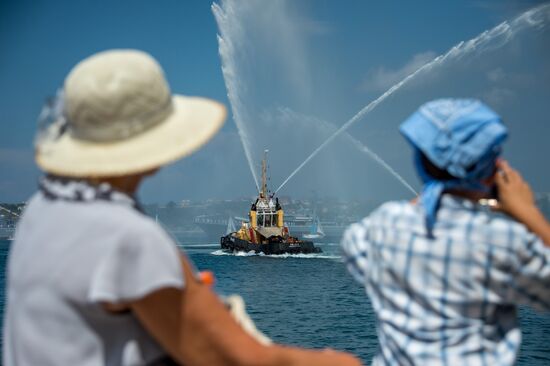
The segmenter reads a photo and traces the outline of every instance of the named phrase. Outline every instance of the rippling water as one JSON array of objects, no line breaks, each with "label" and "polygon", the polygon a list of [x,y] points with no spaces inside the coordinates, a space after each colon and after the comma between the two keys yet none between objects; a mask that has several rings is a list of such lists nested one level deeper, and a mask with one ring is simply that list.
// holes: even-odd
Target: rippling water
[{"label": "rippling water", "polygon": [[[261,256],[243,253],[239,255],[226,255],[214,244],[185,245],[185,249],[199,269],[208,269],[214,271],[217,279],[216,290],[223,294],[239,293],[245,299],[248,311],[260,330],[277,342],[316,348],[329,347],[351,351],[361,357],[365,363],[369,362],[377,348],[374,318],[371,306],[363,291],[346,272],[338,253],[338,245],[322,244],[323,254],[289,256]],[[522,309],[520,313],[524,339],[518,365],[550,365],[550,315],[540,315],[528,309]],[[0,241],[0,313],[4,308],[5,264],[10,242]]]}]

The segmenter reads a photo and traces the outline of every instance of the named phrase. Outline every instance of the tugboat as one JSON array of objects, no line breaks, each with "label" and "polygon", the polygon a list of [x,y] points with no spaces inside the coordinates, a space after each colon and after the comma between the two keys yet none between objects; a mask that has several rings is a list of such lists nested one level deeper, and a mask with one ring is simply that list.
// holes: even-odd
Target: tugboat
[{"label": "tugboat", "polygon": [[220,240],[222,249],[228,251],[243,251],[248,252],[253,251],[257,253],[274,254],[320,253],[321,249],[315,246],[313,242],[309,241],[304,241],[290,235],[288,228],[284,224],[284,213],[278,199],[267,190],[267,151],[266,149],[262,163],[262,183],[260,192],[258,197],[252,205],[249,214],[249,222],[241,222],[241,227],[237,231],[231,232],[224,236]]}]

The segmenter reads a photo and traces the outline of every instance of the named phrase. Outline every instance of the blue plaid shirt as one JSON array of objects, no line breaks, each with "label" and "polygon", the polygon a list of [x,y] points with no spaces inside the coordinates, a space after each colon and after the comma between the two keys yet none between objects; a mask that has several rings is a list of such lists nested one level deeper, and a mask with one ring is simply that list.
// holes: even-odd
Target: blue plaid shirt
[{"label": "blue plaid shirt", "polygon": [[524,303],[543,311],[550,310],[550,248],[546,248],[540,239],[529,231],[521,224],[467,200],[444,194],[441,200],[432,240],[426,236],[425,217],[421,206],[405,202],[391,202],[384,204],[361,222],[349,226],[342,241],[347,267],[356,280],[365,286],[377,316],[377,331],[379,339],[379,350],[373,361],[374,365],[388,364],[414,365],[510,365],[515,363],[521,339],[516,306]]}]

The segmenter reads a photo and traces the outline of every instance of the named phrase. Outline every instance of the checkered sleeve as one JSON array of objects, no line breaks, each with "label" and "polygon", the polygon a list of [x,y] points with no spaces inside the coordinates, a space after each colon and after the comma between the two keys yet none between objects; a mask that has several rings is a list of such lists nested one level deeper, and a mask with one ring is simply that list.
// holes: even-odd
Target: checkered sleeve
[{"label": "checkered sleeve", "polygon": [[364,284],[366,280],[366,273],[368,266],[367,243],[368,245],[367,239],[368,219],[364,219],[363,221],[352,225],[347,228],[343,236],[341,243],[345,263],[347,268],[350,273],[359,283]]},{"label": "checkered sleeve", "polygon": [[521,245],[517,251],[516,256],[512,270],[512,290],[513,298],[511,300],[516,303],[520,303],[528,305],[539,311],[550,311],[550,248],[543,243],[542,240],[532,233],[528,233],[526,236],[525,244]]}]

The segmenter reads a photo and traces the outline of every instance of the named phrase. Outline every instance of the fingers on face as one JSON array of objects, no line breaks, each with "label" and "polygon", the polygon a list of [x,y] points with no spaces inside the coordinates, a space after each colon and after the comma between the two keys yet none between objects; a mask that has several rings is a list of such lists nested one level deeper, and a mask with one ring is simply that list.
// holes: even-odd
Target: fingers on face
[{"label": "fingers on face", "polygon": [[503,170],[504,170],[509,166],[506,160],[502,158],[498,158],[495,163],[498,169]]},{"label": "fingers on face", "polygon": [[521,176],[518,172],[518,171],[512,168],[511,167],[508,173],[507,171],[507,176],[508,180],[512,183],[518,183],[522,182],[522,180]]},{"label": "fingers on face", "polygon": [[499,170],[495,176],[495,181],[497,185],[497,186],[501,186],[507,183],[505,176],[503,172]]},{"label": "fingers on face", "polygon": [[505,182],[511,183],[515,183],[520,182],[523,180],[521,176],[518,171],[511,167],[507,161],[503,159],[499,159],[497,162],[498,173],[497,176],[503,178]]}]

